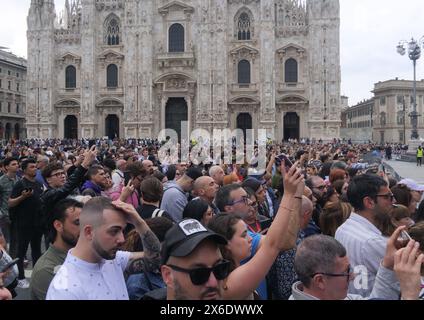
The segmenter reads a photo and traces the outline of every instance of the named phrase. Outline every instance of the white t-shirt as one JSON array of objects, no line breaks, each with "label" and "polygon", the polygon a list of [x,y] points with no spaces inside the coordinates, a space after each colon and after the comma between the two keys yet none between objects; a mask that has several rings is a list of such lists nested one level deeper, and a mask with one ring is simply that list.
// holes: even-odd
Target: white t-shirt
[{"label": "white t-shirt", "polygon": [[69,250],[66,260],[52,281],[47,292],[46,300],[129,300],[129,298],[123,273],[127,266],[130,258],[131,253],[127,252],[118,251],[115,260],[105,260],[95,264],[84,261],[73,256]]}]

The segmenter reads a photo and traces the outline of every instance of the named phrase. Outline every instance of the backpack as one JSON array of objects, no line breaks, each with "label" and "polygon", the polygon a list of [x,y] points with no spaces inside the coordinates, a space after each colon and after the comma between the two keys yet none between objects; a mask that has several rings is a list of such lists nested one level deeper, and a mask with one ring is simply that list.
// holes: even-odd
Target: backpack
[{"label": "backpack", "polygon": [[159,209],[155,209],[152,214],[151,218],[153,218],[162,217],[165,211],[158,208]]}]

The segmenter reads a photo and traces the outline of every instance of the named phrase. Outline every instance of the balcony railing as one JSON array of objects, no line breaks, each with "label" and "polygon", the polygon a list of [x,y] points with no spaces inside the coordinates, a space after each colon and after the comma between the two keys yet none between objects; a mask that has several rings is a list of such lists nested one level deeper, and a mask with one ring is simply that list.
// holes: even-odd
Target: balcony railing
[{"label": "balcony railing", "polygon": [[249,84],[231,84],[230,86],[230,90],[232,93],[243,94],[254,94],[258,93],[259,87],[260,86],[256,83],[251,83]]},{"label": "balcony railing", "polygon": [[300,92],[305,91],[305,87],[304,83],[286,82],[281,82],[279,83],[278,84],[278,91],[291,92]]}]

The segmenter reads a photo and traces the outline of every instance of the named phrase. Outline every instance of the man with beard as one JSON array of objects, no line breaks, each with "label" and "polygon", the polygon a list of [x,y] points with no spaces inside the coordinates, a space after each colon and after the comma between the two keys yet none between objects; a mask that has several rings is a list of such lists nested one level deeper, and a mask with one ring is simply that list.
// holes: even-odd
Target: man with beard
[{"label": "man with beard", "polygon": [[65,199],[56,204],[52,212],[51,223],[49,227],[49,237],[52,243],[48,250],[40,258],[35,266],[32,274],[30,286],[31,300],[45,300],[48,288],[52,280],[60,267],[64,262],[68,251],[76,245],[79,237],[79,220],[82,207],[82,203],[72,199]]},{"label": "man with beard", "polygon": [[356,271],[360,272],[357,280],[350,284],[349,293],[356,294],[366,297],[370,296],[381,261],[385,255],[387,239],[382,234],[382,232],[377,228],[390,219],[388,212],[392,208],[394,197],[385,180],[379,176],[373,175],[363,175],[354,178],[350,183],[347,194],[350,203],[354,209],[349,219],[337,229],[335,237],[347,250],[348,257],[353,268],[357,267]]},{"label": "man with beard", "polygon": [[[96,197],[86,203],[80,215],[80,235],[76,247],[69,251],[64,263],[50,284],[47,294],[47,300],[129,300],[123,272],[135,261],[140,260],[144,264],[144,268],[147,272],[155,270],[160,264],[160,242],[132,205],[117,201],[113,202],[109,199],[104,197]],[[125,241],[123,232],[128,222],[133,224],[140,236],[144,249],[143,253],[134,253],[118,251]]]},{"label": "man with beard", "polygon": [[306,186],[312,190],[313,195],[316,199],[316,201],[312,219],[313,225],[309,228],[306,231],[307,236],[311,236],[320,233],[319,226],[319,220],[322,210],[325,205],[325,195],[327,192],[327,186],[325,182],[321,177],[317,176],[313,176],[305,181]]},{"label": "man with beard", "polygon": [[167,286],[166,295],[166,300],[218,300],[222,299],[223,281],[230,274],[230,263],[224,260],[220,251],[219,245],[226,245],[227,242],[225,238],[207,229],[197,220],[188,219],[182,221],[171,228],[167,233],[163,244],[162,255],[162,260],[163,264],[161,270],[163,279]]}]

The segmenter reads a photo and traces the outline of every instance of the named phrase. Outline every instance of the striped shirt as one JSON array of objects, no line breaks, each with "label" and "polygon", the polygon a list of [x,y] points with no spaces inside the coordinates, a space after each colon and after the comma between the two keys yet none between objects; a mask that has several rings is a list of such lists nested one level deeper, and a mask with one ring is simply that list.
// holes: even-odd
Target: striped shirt
[{"label": "striped shirt", "polygon": [[370,296],[381,261],[384,257],[386,249],[387,240],[377,228],[367,219],[353,212],[349,219],[337,229],[335,237],[346,249],[351,266],[355,269],[355,273],[359,273],[358,278],[351,282],[349,289],[349,294],[358,294],[364,297]]}]

